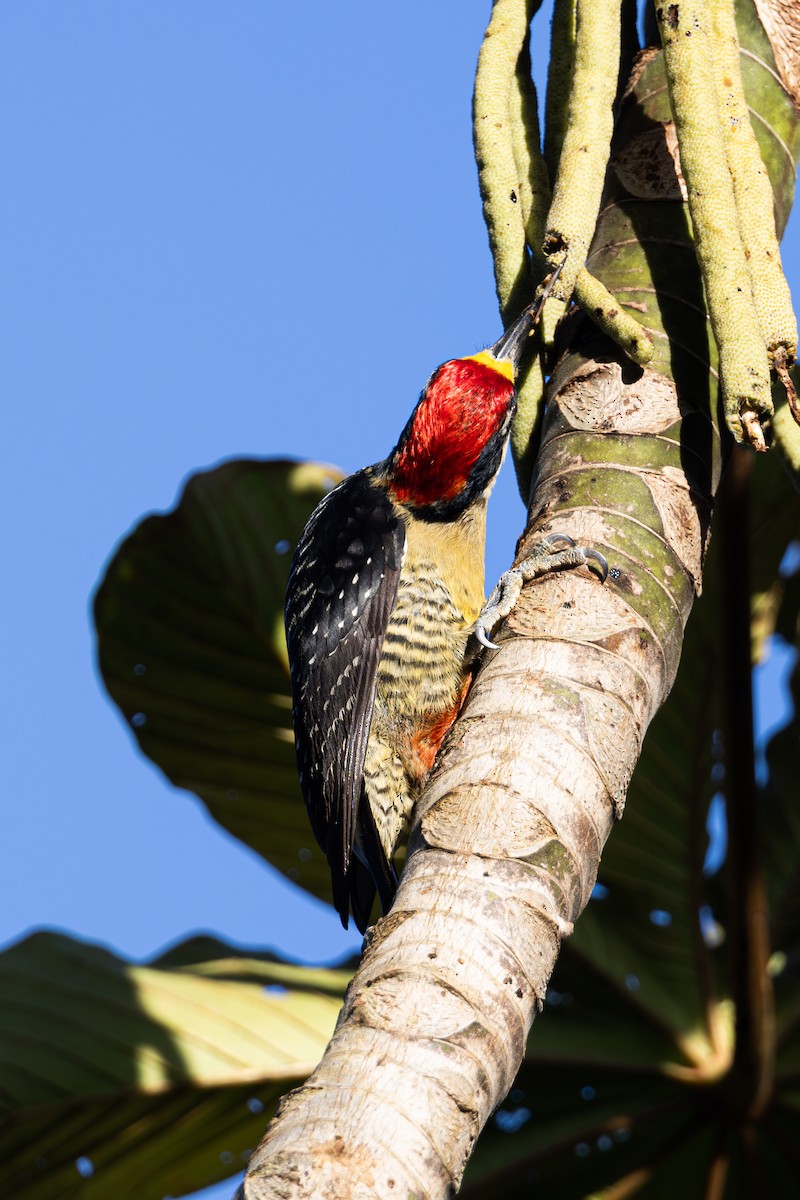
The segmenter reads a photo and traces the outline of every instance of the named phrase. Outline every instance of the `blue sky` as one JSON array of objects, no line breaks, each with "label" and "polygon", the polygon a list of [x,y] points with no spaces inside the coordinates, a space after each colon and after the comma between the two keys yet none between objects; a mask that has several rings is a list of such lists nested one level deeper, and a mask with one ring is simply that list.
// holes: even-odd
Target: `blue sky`
[{"label": "blue sky", "polygon": [[[489,7],[487,0],[408,0],[398,7],[367,3],[282,5],[259,0],[65,4],[41,0],[0,8],[0,145],[2,149],[2,372],[7,414],[1,485],[6,522],[3,609],[7,852],[0,884],[0,941],[14,938],[31,926],[55,925],[141,957],[198,928],[303,958],[328,960],[359,946],[329,909],[290,888],[210,822],[191,796],[173,790],[143,758],[95,679],[89,597],[113,545],[147,511],[169,507],[187,473],[231,455],[294,455],[331,461],[351,471],[390,449],[432,367],[449,356],[471,352],[498,337],[500,327],[471,151],[470,98],[474,65]],[[496,491],[490,521],[489,577],[507,566],[522,517],[509,465]],[[784,252],[798,294],[798,220]],[[548,25],[540,16],[539,61],[544,63]],[[776,682],[768,677],[763,711],[769,718]]]}]

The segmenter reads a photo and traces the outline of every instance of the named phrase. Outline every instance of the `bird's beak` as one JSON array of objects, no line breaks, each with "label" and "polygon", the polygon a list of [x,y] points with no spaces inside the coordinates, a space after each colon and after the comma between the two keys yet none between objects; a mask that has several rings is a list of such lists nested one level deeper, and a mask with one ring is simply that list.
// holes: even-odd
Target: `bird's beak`
[{"label": "bird's beak", "polygon": [[522,312],[518,318],[509,326],[499,340],[489,349],[495,360],[506,360],[511,362],[516,373],[528,338],[537,323],[544,305],[560,273],[562,263],[559,264],[550,275],[540,293],[532,304]]},{"label": "bird's beak", "polygon": [[534,327],[537,314],[534,313],[534,306],[530,306],[511,324],[498,341],[490,347],[491,354],[497,360],[506,360],[511,362],[516,373],[528,338]]}]

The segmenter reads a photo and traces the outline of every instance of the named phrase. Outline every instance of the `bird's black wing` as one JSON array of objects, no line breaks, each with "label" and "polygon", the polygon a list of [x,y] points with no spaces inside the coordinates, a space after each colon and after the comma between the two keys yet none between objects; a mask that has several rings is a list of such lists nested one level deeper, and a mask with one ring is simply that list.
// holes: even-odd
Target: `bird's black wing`
[{"label": "bird's black wing", "polygon": [[292,684],[295,737],[301,786],[314,832],[328,859],[333,879],[334,901],[346,926],[353,849],[362,794],[364,760],[375,697],[377,671],[387,625],[395,601],[406,542],[405,525],[383,489],[374,483],[368,469],[347,478],[322,501],[309,521],[295,551],[288,584],[285,615]]}]

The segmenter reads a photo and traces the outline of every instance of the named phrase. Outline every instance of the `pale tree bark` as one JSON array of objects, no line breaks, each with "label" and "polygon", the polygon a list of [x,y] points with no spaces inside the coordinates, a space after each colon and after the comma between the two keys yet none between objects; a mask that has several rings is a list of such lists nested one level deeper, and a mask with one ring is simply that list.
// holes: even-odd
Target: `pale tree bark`
[{"label": "pale tree bark", "polygon": [[[655,296],[653,280],[633,280],[627,290],[645,326],[662,326],[659,369],[636,368],[581,317],[567,322],[565,350],[552,379],[524,545],[550,532],[563,532],[606,553],[612,570],[605,585],[586,570],[550,575],[530,585],[498,637],[502,649],[488,654],[418,808],[408,864],[393,909],[369,932],[363,960],[349,988],[334,1037],[308,1083],[287,1097],[253,1157],[240,1195],[247,1197],[442,1197],[454,1194],[481,1128],[513,1084],[532,1022],[541,1008],[559,948],[589,899],[606,839],[619,816],[648,725],[668,694],[677,670],[685,624],[698,591],[725,442],[716,415],[709,412],[709,337],[701,309],[690,312]],[[686,237],[687,221],[674,175],[664,186]],[[603,257],[617,254],[614,242],[595,243],[593,270],[602,275]]]}]

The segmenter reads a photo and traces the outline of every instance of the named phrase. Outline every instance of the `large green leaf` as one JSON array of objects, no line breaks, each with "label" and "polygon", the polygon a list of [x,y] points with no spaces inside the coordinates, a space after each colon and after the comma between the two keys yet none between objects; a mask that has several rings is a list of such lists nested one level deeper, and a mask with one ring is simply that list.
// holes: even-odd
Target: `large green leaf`
[{"label": "large green leaf", "polygon": [[297,780],[283,621],[283,603],[292,550],[314,506],[342,475],[326,465],[275,460],[236,460],[190,477],[174,511],[147,517],[119,544],[94,598],[99,665],[105,684],[143,750],[176,785],[193,790],[216,820],[297,883],[326,900],[330,894],[328,867],[310,831]]},{"label": "large green leaf", "polygon": [[308,1076],[332,1034],[348,972],[298,967],[207,939],[196,939],[147,964],[135,965],[102,948],[44,931],[28,937],[0,954],[0,1195],[42,1200],[115,1196],[115,1200],[155,1200],[196,1190],[242,1169],[281,1093]]}]

